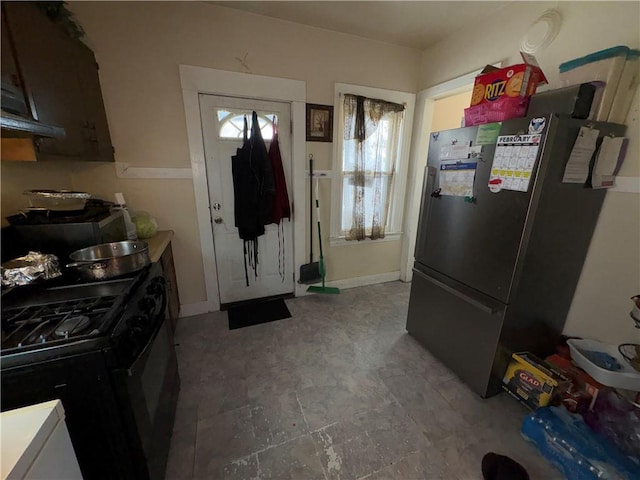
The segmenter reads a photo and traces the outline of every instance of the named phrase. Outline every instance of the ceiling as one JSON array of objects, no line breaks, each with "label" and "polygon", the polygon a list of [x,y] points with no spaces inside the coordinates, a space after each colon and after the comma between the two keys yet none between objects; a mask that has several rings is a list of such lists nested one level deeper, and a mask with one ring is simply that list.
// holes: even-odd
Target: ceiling
[{"label": "ceiling", "polygon": [[302,24],[389,43],[424,50],[458,30],[468,27],[476,28],[481,19],[493,15],[498,10],[511,3],[502,1],[305,1],[210,1],[209,3]]}]

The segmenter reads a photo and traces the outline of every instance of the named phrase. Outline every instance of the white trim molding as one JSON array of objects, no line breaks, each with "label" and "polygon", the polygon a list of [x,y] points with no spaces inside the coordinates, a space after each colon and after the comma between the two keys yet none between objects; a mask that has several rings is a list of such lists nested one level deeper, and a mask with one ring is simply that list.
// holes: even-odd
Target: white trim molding
[{"label": "white trim molding", "polygon": [[[371,285],[390,282],[400,280],[400,270],[396,271],[384,273],[338,280],[326,282],[326,286],[335,287],[341,289],[346,289]],[[316,286],[322,286],[319,282]]]},{"label": "white trim molding", "polygon": [[[305,138],[306,108],[306,83],[302,81],[226,71],[203,67],[179,65],[181,83],[185,112],[198,224],[207,298],[206,307],[215,310],[220,310],[220,303],[210,211],[204,148],[198,94],[208,94],[287,102],[291,104],[292,134],[292,172],[293,176],[292,195],[293,205],[305,205],[305,165],[299,161],[305,158],[306,145]],[[304,208],[296,208],[293,218],[293,241],[295,272],[305,261],[305,231],[306,213]],[[295,296],[305,294],[306,286],[295,283]]]},{"label": "white trim molding", "polygon": [[218,310],[213,303],[208,301],[200,302],[186,304],[181,304],[180,309],[179,318],[191,317],[192,316],[199,315],[211,312]]},{"label": "white trim molding", "polygon": [[114,165],[117,178],[135,178],[158,179],[192,179],[192,172],[191,168],[168,168],[146,167],[131,167],[130,164],[116,161]]},{"label": "white trim molding", "polygon": [[351,246],[356,246],[369,245],[374,243],[385,242],[393,242],[401,240],[403,233],[398,231],[397,233],[385,234],[385,238],[380,238],[373,240],[369,238],[359,241],[348,241],[343,237],[330,237],[329,242],[330,246],[334,247]]},{"label": "white trim molding", "polygon": [[342,139],[343,119],[339,117],[342,111],[343,94],[355,94],[397,103],[405,106],[404,117],[402,122],[395,169],[395,182],[391,199],[386,229],[390,238],[385,241],[396,240],[391,237],[395,234],[401,235],[403,228],[403,219],[405,203],[405,191],[409,168],[412,133],[416,95],[412,93],[341,83],[335,83],[334,90],[334,127],[333,138],[338,140],[333,141],[333,177],[336,181],[332,185],[331,219],[330,226],[330,246],[341,245],[340,238],[343,206],[342,201],[342,155],[343,143]]}]

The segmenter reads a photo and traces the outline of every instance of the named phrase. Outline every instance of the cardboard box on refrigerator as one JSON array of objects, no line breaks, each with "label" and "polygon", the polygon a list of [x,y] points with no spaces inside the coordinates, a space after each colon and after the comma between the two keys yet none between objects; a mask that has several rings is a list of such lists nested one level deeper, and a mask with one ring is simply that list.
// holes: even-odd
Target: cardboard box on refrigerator
[{"label": "cardboard box on refrigerator", "polygon": [[502,68],[497,68],[489,65],[476,77],[471,99],[471,106],[465,109],[465,126],[469,126],[506,120],[521,117],[526,114],[529,98],[536,90],[538,86],[548,82],[533,56],[521,52],[524,63]]},{"label": "cardboard box on refrigerator", "polygon": [[488,65],[475,79],[471,102],[471,107],[499,101],[504,98],[526,98],[534,94],[538,86],[548,83],[534,56],[521,52],[524,63],[513,65],[503,68],[498,68]]}]

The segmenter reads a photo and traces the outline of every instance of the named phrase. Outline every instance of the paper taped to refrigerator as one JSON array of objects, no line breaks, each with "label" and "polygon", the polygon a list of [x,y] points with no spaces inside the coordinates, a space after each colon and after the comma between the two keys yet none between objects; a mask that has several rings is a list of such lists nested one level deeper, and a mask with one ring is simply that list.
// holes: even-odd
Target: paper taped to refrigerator
[{"label": "paper taped to refrigerator", "polygon": [[440,152],[439,160],[443,161],[450,160],[467,159],[469,156],[470,148],[470,144],[454,144],[452,145],[445,145],[441,147]]},{"label": "paper taped to refrigerator", "polygon": [[492,192],[498,192],[502,190],[511,190],[524,192],[528,191],[530,181],[537,157],[541,138],[541,134],[532,134],[528,135],[507,135],[498,137],[488,186]]},{"label": "paper taped to refrigerator", "polygon": [[441,195],[459,196],[468,197],[473,197],[473,189],[477,164],[476,162],[442,162],[440,166],[439,185]]},{"label": "paper taped to refrigerator", "polygon": [[600,132],[596,129],[585,127],[581,127],[573,147],[569,158],[566,164],[562,183],[579,183],[584,184],[588,178],[591,159],[596,148],[596,143]]},{"label": "paper taped to refrigerator", "polygon": [[593,188],[605,188],[612,187],[615,183],[615,178],[624,160],[626,154],[628,143],[628,138],[623,137],[613,138],[605,136],[599,150],[594,164],[591,183]]}]

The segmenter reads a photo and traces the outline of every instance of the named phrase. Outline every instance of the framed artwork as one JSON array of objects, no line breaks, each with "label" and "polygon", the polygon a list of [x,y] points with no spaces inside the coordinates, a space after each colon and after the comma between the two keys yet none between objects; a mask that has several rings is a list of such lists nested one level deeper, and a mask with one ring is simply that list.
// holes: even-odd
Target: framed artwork
[{"label": "framed artwork", "polygon": [[306,141],[328,142],[332,142],[333,128],[333,106],[313,104],[306,104]]}]

